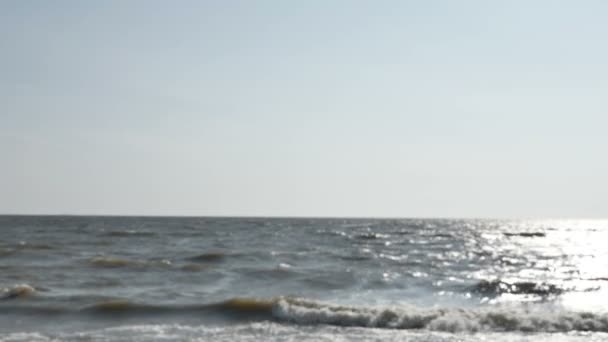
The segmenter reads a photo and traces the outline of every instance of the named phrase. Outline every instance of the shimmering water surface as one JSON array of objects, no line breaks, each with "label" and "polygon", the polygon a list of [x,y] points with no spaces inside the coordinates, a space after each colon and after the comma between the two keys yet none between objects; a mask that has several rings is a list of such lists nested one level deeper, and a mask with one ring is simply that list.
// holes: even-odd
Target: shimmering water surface
[{"label": "shimmering water surface", "polygon": [[59,341],[300,340],[408,340],[419,341],[548,340],[608,340],[608,271],[608,221],[526,221],[399,219],[158,218],[148,217],[54,217],[0,216],[0,341]]}]

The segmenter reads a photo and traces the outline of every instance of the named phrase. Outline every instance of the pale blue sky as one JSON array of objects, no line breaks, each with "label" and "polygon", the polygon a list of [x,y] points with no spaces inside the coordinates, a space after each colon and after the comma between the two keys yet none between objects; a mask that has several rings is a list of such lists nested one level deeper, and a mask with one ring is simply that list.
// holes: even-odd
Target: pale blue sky
[{"label": "pale blue sky", "polygon": [[0,1],[0,213],[194,215],[467,217],[608,217],[608,133],[608,1],[121,1],[15,1]]}]

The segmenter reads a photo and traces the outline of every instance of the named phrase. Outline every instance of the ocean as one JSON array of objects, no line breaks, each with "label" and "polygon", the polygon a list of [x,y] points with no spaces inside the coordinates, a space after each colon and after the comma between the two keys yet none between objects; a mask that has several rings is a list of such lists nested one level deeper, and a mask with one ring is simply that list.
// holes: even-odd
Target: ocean
[{"label": "ocean", "polygon": [[0,216],[0,341],[462,341],[608,341],[608,221],[544,220],[386,219],[350,219],[162,217],[13,216]]}]

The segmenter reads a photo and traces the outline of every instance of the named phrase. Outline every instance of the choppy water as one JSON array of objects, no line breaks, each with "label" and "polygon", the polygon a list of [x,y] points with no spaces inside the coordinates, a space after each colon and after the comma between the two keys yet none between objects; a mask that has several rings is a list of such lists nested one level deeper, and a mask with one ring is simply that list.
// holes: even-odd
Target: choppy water
[{"label": "choppy water", "polygon": [[608,340],[608,238],[608,221],[554,221],[319,219],[100,217],[52,217],[0,216],[0,341],[68,341],[295,340],[410,340],[417,341]]}]

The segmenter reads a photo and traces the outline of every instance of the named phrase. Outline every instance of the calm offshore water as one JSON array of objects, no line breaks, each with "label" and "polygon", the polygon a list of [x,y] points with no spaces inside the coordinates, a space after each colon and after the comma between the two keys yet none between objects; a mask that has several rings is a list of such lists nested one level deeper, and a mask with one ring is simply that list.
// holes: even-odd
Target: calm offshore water
[{"label": "calm offshore water", "polygon": [[569,341],[608,340],[608,221],[552,221],[326,219],[207,218],[0,216],[0,341],[227,341],[242,340],[295,341],[400,340],[423,341],[503,341],[522,340]]}]

